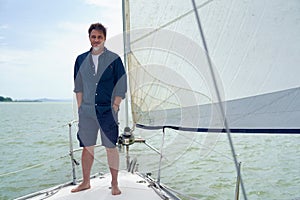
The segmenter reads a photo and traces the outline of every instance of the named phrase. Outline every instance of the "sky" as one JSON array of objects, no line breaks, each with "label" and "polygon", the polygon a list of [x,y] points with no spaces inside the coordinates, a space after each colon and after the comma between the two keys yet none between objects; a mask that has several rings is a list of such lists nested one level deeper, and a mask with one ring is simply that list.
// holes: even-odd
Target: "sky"
[{"label": "sky", "polygon": [[0,0],[0,89],[0,96],[9,97],[15,100],[22,99],[52,98],[57,99],[69,99],[73,97],[73,68],[77,55],[87,51],[90,47],[87,31],[91,23],[100,22],[107,28],[107,40],[117,35],[122,34],[122,1],[118,0],[41,0]]},{"label": "sky", "polygon": [[[115,41],[115,36],[121,37],[122,31],[122,0],[0,0],[0,96],[10,97],[15,100],[45,98],[64,99],[73,97],[73,68],[76,57],[90,48],[87,30],[91,23],[102,22],[107,28],[107,41]],[[235,0],[229,15],[225,12],[215,12],[219,5],[223,8],[227,6],[227,1],[223,1],[214,1],[211,5],[204,8],[211,9],[210,15],[203,17],[205,26],[205,21],[207,17],[207,38],[214,64],[220,69],[219,71],[227,98],[232,99],[243,97],[296,87],[300,85],[298,76],[300,72],[299,64],[300,60],[299,53],[300,29],[299,16],[300,4],[298,0],[280,1],[264,1],[261,7],[261,1],[257,0],[252,3]],[[143,20],[148,24],[149,19],[145,13],[149,6],[137,4],[142,7],[138,10],[144,15],[136,20]],[[161,21],[161,15],[151,15],[151,19]],[[243,10],[243,12],[235,12],[235,10]],[[152,1],[147,1],[149,5]],[[249,12],[254,12],[250,16]],[[211,20],[215,20],[213,24]]]}]

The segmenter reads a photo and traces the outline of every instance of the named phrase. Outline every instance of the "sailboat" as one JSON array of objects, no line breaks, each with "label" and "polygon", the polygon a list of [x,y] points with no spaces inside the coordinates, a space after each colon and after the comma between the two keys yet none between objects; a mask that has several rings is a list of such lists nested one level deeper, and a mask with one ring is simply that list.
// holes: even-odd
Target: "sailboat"
[{"label": "sailboat", "polygon": [[[70,189],[76,182],[75,174],[72,182],[22,197],[18,199],[165,199],[180,199],[178,192],[162,184],[160,179],[161,167],[164,156],[164,139],[166,130],[175,130],[184,134],[201,133],[206,135],[203,144],[210,147],[214,146],[219,135],[226,132],[237,174],[236,193],[230,199],[239,199],[239,188],[242,188],[242,198],[247,199],[247,187],[244,185],[234,147],[234,142],[231,138],[231,133],[272,134],[300,134],[300,82],[298,77],[300,73],[299,62],[299,47],[300,35],[299,10],[300,6],[298,0],[282,1],[255,0],[249,1],[205,0],[179,1],[181,0],[163,1],[148,0],[142,1],[123,0],[123,24],[124,32],[122,38],[125,47],[118,53],[123,55],[129,79],[130,92],[126,106],[132,112],[124,114],[132,118],[132,125],[126,119],[126,128],[120,139],[120,145],[125,146],[128,151],[127,170],[120,172],[120,186],[123,193],[117,197],[111,196],[109,190],[109,178],[107,174],[94,176],[92,180],[93,189],[74,194],[70,194]],[[161,150],[157,150],[160,156],[157,179],[153,179],[150,175],[139,173],[136,168],[138,161],[130,158],[130,145],[134,142],[147,143],[142,139],[137,139],[133,137],[135,129],[159,131],[162,137]],[[202,155],[209,155],[209,151],[203,150]],[[73,148],[71,144],[70,155],[72,156]],[[71,158],[73,167],[75,164],[73,158]],[[119,51],[112,46],[113,51]]]}]

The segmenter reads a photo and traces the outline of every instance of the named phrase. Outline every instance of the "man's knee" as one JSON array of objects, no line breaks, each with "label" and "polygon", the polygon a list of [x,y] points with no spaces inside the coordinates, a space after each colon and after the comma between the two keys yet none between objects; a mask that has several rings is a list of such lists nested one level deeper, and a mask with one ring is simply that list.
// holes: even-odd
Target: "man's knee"
[{"label": "man's knee", "polygon": [[94,155],[94,146],[86,146],[88,147],[83,147],[83,153],[87,153],[91,155]]}]

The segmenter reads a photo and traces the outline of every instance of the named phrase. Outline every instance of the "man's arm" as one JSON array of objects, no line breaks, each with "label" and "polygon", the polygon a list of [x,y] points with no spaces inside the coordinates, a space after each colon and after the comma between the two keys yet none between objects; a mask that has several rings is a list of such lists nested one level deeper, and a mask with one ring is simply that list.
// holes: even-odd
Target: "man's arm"
[{"label": "man's arm", "polygon": [[123,99],[125,98],[125,95],[127,91],[127,78],[124,66],[119,56],[114,62],[114,70],[115,86],[113,106],[114,111],[118,111],[122,100]]},{"label": "man's arm", "polygon": [[77,104],[78,108],[81,106],[83,94],[82,92],[77,92],[76,95]]},{"label": "man's arm", "polygon": [[121,103],[122,99],[123,98],[119,96],[115,96],[113,106],[114,111],[117,112],[119,109],[119,107]]},{"label": "man's arm", "polygon": [[74,69],[74,90],[73,90],[76,94],[77,107],[79,108],[81,106],[83,98],[83,92],[82,94],[83,88],[81,75],[79,71],[81,65],[86,56],[86,55],[82,56],[78,56],[76,59]]}]

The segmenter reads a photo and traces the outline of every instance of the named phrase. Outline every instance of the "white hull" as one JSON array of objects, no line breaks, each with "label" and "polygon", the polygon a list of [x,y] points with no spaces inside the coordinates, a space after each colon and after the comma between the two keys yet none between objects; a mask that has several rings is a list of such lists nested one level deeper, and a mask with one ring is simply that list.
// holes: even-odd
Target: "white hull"
[{"label": "white hull", "polygon": [[132,173],[125,171],[120,171],[119,176],[119,186],[121,191],[122,191],[121,195],[112,196],[110,187],[111,179],[110,174],[100,175],[95,177],[91,179],[91,189],[90,189],[75,193],[71,193],[71,189],[77,186],[69,184],[59,187],[55,187],[19,198],[17,200],[26,199],[31,199],[64,200],[80,200],[84,199],[93,200],[116,200],[120,199],[140,200],[141,198],[144,200],[154,200],[169,199],[175,199],[169,196],[165,192],[160,189],[157,189],[151,181],[143,177],[137,173]]}]

